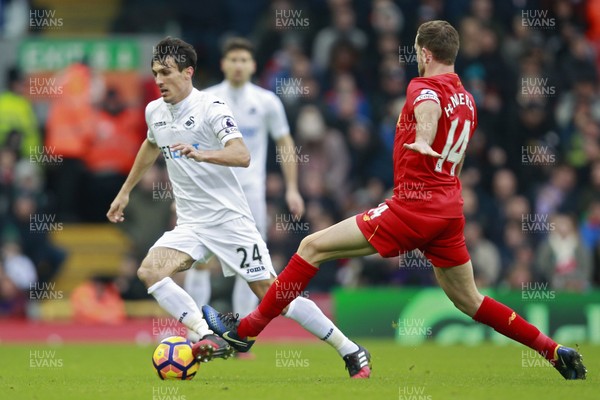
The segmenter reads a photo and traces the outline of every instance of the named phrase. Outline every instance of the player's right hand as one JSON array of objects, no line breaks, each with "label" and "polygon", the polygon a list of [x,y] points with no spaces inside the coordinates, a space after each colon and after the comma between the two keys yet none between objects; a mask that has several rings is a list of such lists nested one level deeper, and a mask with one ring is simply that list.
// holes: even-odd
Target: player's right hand
[{"label": "player's right hand", "polygon": [[433,150],[429,144],[423,141],[416,141],[411,144],[404,143],[403,147],[412,151],[419,153],[423,155],[431,156],[437,158],[442,158],[442,155]]},{"label": "player's right hand", "polygon": [[124,221],[124,214],[123,212],[129,201],[129,195],[123,195],[119,194],[114,200],[111,204],[110,208],[106,215],[109,221],[113,223],[116,223]]}]

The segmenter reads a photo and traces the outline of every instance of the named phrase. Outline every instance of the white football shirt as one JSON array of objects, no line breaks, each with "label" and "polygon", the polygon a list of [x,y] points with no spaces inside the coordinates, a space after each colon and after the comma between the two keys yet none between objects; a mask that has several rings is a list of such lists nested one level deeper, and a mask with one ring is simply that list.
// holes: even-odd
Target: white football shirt
[{"label": "white football shirt", "polygon": [[147,137],[149,141],[156,144],[161,150],[165,160],[176,203],[178,225],[193,224],[210,226],[244,216],[253,219],[240,184],[232,168],[209,163],[199,162],[181,156],[180,151],[172,151],[169,147],[177,143],[191,144],[199,149],[208,150],[221,149],[229,140],[242,137],[232,113],[225,102],[211,94],[193,89],[189,96],[175,105],[167,104],[160,98],[149,103],[146,108],[146,120],[148,127]]},{"label": "white football shirt", "polygon": [[222,99],[230,106],[241,133],[251,155],[251,162],[249,168],[233,168],[243,188],[247,193],[256,191],[264,195],[266,183],[266,161],[268,145],[268,134],[276,140],[290,133],[290,130],[282,102],[274,93],[249,82],[238,88],[233,87],[229,82],[225,81],[204,90]]}]

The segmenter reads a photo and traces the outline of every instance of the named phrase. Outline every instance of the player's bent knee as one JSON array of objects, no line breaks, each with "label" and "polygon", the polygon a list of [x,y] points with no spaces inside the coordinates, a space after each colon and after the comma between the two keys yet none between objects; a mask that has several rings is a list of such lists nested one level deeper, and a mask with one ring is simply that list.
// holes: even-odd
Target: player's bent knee
[{"label": "player's bent knee", "polygon": [[143,265],[139,267],[137,271],[137,275],[140,281],[146,285],[146,287],[150,287],[152,283],[150,283],[151,279],[150,273]]},{"label": "player's bent knee", "polygon": [[140,280],[148,287],[161,280],[163,277],[158,274],[155,268],[152,267],[152,261],[146,257],[137,271],[137,275]]},{"label": "player's bent knee", "polygon": [[297,251],[298,255],[308,262],[314,265],[318,265],[322,260],[323,255],[318,243],[317,237],[315,233],[306,236],[301,242]]}]

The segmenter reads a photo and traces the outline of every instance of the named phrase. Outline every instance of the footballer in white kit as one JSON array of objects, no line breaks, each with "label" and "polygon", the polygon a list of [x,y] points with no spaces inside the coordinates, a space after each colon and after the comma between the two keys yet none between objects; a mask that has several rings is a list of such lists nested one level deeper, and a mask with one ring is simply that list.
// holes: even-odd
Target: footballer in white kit
[{"label": "footballer in white kit", "polygon": [[215,255],[220,259],[225,275],[243,274],[245,281],[270,282],[274,274],[267,248],[256,227],[239,183],[230,166],[248,167],[250,156],[230,110],[218,97],[193,89],[192,79],[196,65],[197,56],[192,46],[182,40],[166,37],[154,47],[151,67],[162,96],[146,106],[147,139],[142,143],[128,177],[110,207],[106,217],[113,223],[122,222],[131,191],[161,153],[165,159],[176,202],[177,226],[162,236],[149,251],[138,270],[138,276],[162,307],[181,323],[197,334],[199,339],[193,346],[194,355],[204,363],[215,357],[228,358],[234,350],[210,330],[198,307],[188,293],[170,278],[176,272],[188,269],[196,260],[205,260]]},{"label": "footballer in white kit", "polygon": [[195,261],[204,262],[214,255],[219,259],[225,276],[241,275],[246,281],[269,279],[274,273],[266,245],[256,228],[243,191],[231,167],[198,161],[182,156],[181,151],[170,148],[177,143],[187,143],[197,149],[214,150],[224,147],[228,141],[242,136],[228,106],[221,100],[211,94],[194,89],[185,99],[175,105],[167,104],[161,98],[149,103],[146,109],[146,117],[148,128],[148,141],[157,145],[161,149],[172,185],[177,214],[177,226],[171,231],[164,234],[151,248],[169,247],[190,255]]},{"label": "footballer in white kit", "polygon": [[[194,89],[192,83],[197,58],[193,47],[180,39],[166,37],[153,48],[152,70],[162,97],[150,103],[146,107],[147,139],[142,143],[127,179],[111,204],[106,217],[113,223],[123,222],[131,191],[161,153],[165,159],[177,208],[177,225],[173,230],[165,233],[149,250],[138,271],[138,276],[161,306],[176,319],[198,335],[199,339],[193,346],[194,356],[204,363],[216,357],[227,358],[233,353],[233,348],[224,340],[211,331],[198,306],[187,292],[172,280],[171,275],[190,268],[194,262],[204,262],[214,255],[220,260],[225,275],[240,275],[256,295],[262,299],[276,277],[266,245],[255,224],[243,191],[232,167],[249,167],[250,155],[231,111],[225,102],[211,94]],[[284,312],[285,316],[298,322],[307,330],[335,348],[348,366],[358,349],[322,312],[310,299],[300,298],[294,300]]]}]

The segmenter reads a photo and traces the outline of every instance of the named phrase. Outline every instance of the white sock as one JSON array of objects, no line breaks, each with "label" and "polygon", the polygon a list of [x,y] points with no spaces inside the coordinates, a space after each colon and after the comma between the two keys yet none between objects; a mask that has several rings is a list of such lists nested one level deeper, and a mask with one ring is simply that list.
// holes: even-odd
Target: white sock
[{"label": "white sock", "polygon": [[298,322],[301,326],[314,335],[323,340],[335,348],[342,357],[358,350],[358,346],[347,338],[323,313],[314,302],[303,297],[298,297],[291,302],[285,316]]},{"label": "white sock", "polygon": [[247,282],[239,274],[235,278],[235,282],[232,295],[232,302],[233,312],[239,314],[240,318],[245,317],[257,307],[259,302],[258,298],[250,288]]},{"label": "white sock", "polygon": [[[185,275],[183,287],[186,292],[191,296],[199,308],[204,305],[209,303],[211,295],[210,269],[197,269],[192,266],[192,268],[188,269]],[[200,340],[200,336],[195,332],[191,330],[188,330],[187,338],[193,342]]]},{"label": "white sock", "polygon": [[213,333],[209,328],[200,310],[190,295],[182,288],[178,285],[169,277],[165,277],[160,281],[154,284],[148,288],[148,293],[154,296],[160,306],[168,312],[181,323],[182,323],[201,337]]}]

